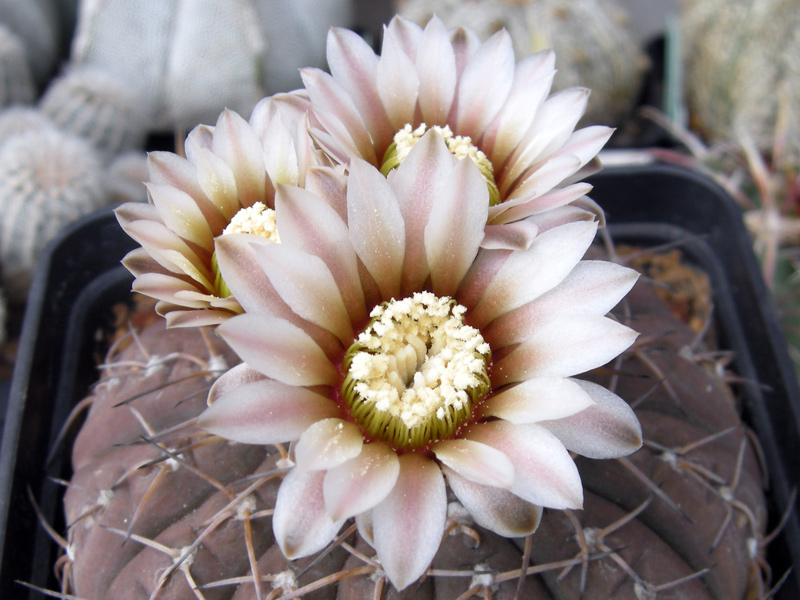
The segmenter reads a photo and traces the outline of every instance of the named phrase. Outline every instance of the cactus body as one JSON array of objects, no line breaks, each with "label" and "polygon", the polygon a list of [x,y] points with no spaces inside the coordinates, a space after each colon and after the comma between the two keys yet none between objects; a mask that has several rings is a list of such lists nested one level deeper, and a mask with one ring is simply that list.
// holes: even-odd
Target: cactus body
[{"label": "cactus body", "polygon": [[630,112],[637,99],[647,62],[626,22],[624,11],[611,0],[436,0],[396,0],[395,5],[399,14],[424,25],[434,13],[450,28],[461,26],[475,30],[483,39],[504,27],[511,34],[517,59],[550,47],[556,52],[558,72],[554,81],[554,90],[578,85],[589,87],[593,92],[583,122],[591,124],[619,125]]},{"label": "cactus body", "polygon": [[24,46],[18,36],[0,22],[0,107],[18,104],[28,104],[33,102],[36,94]]},{"label": "cactus body", "polygon": [[54,130],[55,128],[54,124],[36,108],[32,106],[22,105],[8,107],[0,111],[0,146],[13,137],[22,134],[35,131]]},{"label": "cactus body", "polygon": [[81,139],[53,130],[41,130],[10,137],[0,148],[0,264],[3,282],[10,302],[24,302],[38,260],[47,243],[68,223],[105,205],[107,201],[102,165],[92,148]]},{"label": "cactus body", "polygon": [[[379,598],[457,599],[489,588],[492,598],[513,599],[523,561],[522,541],[503,538],[476,526],[459,504],[450,504],[450,529],[427,577],[398,594],[381,576],[369,544],[351,529],[345,536],[345,543],[311,564],[314,557],[288,562],[274,543],[270,520],[283,463],[278,448],[228,443],[194,429],[190,419],[204,409],[213,353],[222,354],[231,365],[235,359],[218,339],[212,352],[198,330],[166,330],[161,320],[149,316],[135,343],[115,347],[106,360],[102,383],[95,388],[90,412],[73,448],[74,475],[65,500],[71,552],[74,557],[66,590],[88,600],[111,598],[192,598],[197,585],[206,598],[242,600],[296,591],[303,598],[346,600]],[[591,598],[745,599],[758,592],[755,546],[764,534],[766,512],[760,468],[727,384],[686,350],[697,348],[695,331],[677,319],[649,287],[640,283],[629,298],[630,315],[619,313],[649,341],[629,352],[613,371],[621,374],[616,391],[634,402],[643,426],[645,447],[633,456],[615,461],[577,460],[587,492],[584,511],[547,511],[537,532],[531,536],[531,563],[538,573],[525,578],[519,597],[545,600]],[[600,368],[591,377],[608,384],[608,372]],[[260,596],[255,593],[253,577],[260,578]],[[153,443],[136,443],[143,436],[154,439]]]},{"label": "cactus body", "polygon": [[146,119],[138,94],[125,83],[98,69],[80,68],[71,70],[51,83],[40,100],[39,108],[58,128],[86,139],[96,147],[107,159],[124,151],[142,148],[146,134]]}]

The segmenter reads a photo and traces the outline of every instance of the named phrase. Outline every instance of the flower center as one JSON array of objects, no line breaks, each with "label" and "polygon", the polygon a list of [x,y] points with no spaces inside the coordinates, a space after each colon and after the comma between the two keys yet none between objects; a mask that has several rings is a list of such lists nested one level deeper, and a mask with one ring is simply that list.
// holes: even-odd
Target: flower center
[{"label": "flower center", "polygon": [[371,438],[383,440],[399,451],[421,449],[438,440],[452,436],[460,425],[471,418],[473,406],[485,397],[490,388],[487,366],[491,357],[490,348],[478,330],[464,323],[465,308],[450,297],[439,297],[427,291],[401,300],[392,300],[375,307],[371,314],[372,320],[346,353],[343,365],[345,379],[342,388],[342,396],[355,420]]},{"label": "flower center", "polygon": [[[443,138],[449,150],[456,158],[461,159],[468,157],[477,165],[490,192],[490,205],[497,205],[500,201],[499,191],[495,181],[493,165],[487,157],[472,141],[469,136],[455,136],[449,126],[433,126],[432,129]],[[381,168],[381,172],[386,175],[404,161],[411,149],[429,129],[426,124],[422,123],[414,130],[409,123],[394,135],[392,144],[386,150]]]},{"label": "flower center", "polygon": [[[240,209],[233,217],[221,234],[243,233],[261,236],[275,243],[280,243],[276,224],[275,211],[260,202],[256,202],[251,206]],[[226,298],[231,296],[231,292],[220,273],[215,251],[212,256],[212,270],[215,277],[215,286],[220,297]]]}]

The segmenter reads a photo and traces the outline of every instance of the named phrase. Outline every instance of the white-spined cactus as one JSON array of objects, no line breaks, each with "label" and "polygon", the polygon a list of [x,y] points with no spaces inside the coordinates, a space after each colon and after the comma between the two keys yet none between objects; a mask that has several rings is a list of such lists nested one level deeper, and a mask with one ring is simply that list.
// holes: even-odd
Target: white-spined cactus
[{"label": "white-spined cactus", "polygon": [[54,130],[41,130],[13,136],[0,147],[0,268],[2,272],[2,282],[10,302],[20,303],[25,300],[36,264],[44,248],[63,226],[105,205],[107,201],[105,178],[101,160],[89,144],[80,138]]},{"label": "white-spined cactus", "polygon": [[434,13],[450,28],[461,26],[474,29],[483,39],[505,27],[511,35],[517,57],[522,57],[544,49],[552,48],[556,52],[558,72],[553,85],[556,90],[578,85],[591,88],[592,96],[583,123],[619,125],[635,105],[648,63],[629,27],[625,11],[613,0],[395,0],[395,6],[398,13],[420,24],[426,23]]},{"label": "white-spined cactus", "polygon": [[797,109],[800,104],[800,13],[796,0],[767,0],[756,2],[748,0],[702,0],[684,3],[680,23],[686,74],[687,97],[693,125],[713,142],[741,144],[743,137],[752,138],[761,151],[772,152],[777,138],[783,155],[775,158],[789,160],[796,168],[800,163],[800,114]]},{"label": "white-spined cactus", "polygon": [[8,140],[15,136],[32,131],[50,130],[55,129],[55,125],[37,108],[33,106],[23,105],[16,105],[0,110],[0,147]]},{"label": "white-spined cactus", "polygon": [[20,38],[0,22],[0,107],[21,104],[28,104],[34,101],[36,95],[31,72],[24,46]]},{"label": "white-spined cactus", "polygon": [[127,82],[98,68],[85,67],[71,69],[50,84],[39,102],[39,108],[58,128],[86,139],[108,159],[121,152],[143,147],[147,131],[147,116],[142,104],[143,100],[139,93]]}]

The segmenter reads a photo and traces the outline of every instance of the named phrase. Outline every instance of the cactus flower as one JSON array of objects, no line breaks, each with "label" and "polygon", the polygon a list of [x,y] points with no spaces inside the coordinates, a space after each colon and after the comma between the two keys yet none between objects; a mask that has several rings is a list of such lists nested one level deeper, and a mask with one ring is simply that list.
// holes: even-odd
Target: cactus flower
[{"label": "cactus flower", "polygon": [[133,289],[157,299],[157,311],[166,317],[169,326],[215,325],[242,310],[237,301],[231,296],[217,269],[214,245],[215,238],[233,230],[238,234],[264,229],[245,225],[247,219],[270,219],[260,213],[273,210],[275,185],[282,183],[305,186],[309,167],[330,163],[313,146],[307,134],[307,100],[301,94],[284,94],[262,100],[253,111],[249,123],[232,111],[222,112],[215,127],[197,126],[186,139],[186,158],[167,152],[151,152],[148,158],[150,181],[147,185],[150,203],[126,203],[115,211],[124,230],[142,245],[125,256],[123,263],[136,276]]},{"label": "cactus flower", "polygon": [[[263,445],[290,442],[290,467],[281,483],[273,518],[274,537],[290,560],[317,553],[332,541],[346,520],[354,517],[363,537],[373,545],[385,573],[397,589],[404,589],[425,573],[440,545],[447,520],[447,484],[478,524],[505,536],[524,536],[536,530],[543,507],[581,508],[583,499],[581,480],[570,451],[596,459],[628,455],[641,445],[641,428],[630,407],[613,392],[574,377],[609,361],[632,344],[637,333],[606,315],[630,289],[638,276],[630,269],[608,262],[582,259],[596,233],[596,221],[569,222],[541,231],[527,248],[514,251],[481,247],[491,194],[477,168],[454,157],[441,135],[429,130],[388,177],[368,161],[351,156],[346,188],[277,185],[274,204],[281,244],[256,244],[249,235],[233,234],[216,240],[220,271],[245,312],[226,320],[215,330],[244,361],[217,380],[197,424],[205,430],[235,442]],[[409,25],[395,20],[391,37]]]},{"label": "cactus flower", "polygon": [[[469,157],[479,168],[490,193],[489,225],[511,224],[555,209],[563,222],[585,217],[601,210],[586,197],[592,186],[586,183],[569,183],[580,178],[613,131],[605,126],[593,126],[574,131],[587,106],[589,89],[574,87],[549,95],[555,72],[553,51],[538,52],[516,63],[511,38],[503,29],[482,44],[474,32],[462,28],[448,32],[440,19],[433,17],[424,29],[402,17],[395,17],[386,28],[380,57],[359,36],[350,31],[334,27],[329,34],[327,50],[330,74],[314,68],[302,69],[303,82],[313,105],[312,136],[334,159],[346,165],[358,157],[388,172],[399,164],[410,148],[431,128],[446,140],[451,152],[460,158]],[[488,229],[487,243],[506,230]],[[510,247],[524,247],[533,236],[527,235],[524,242],[515,241]]]}]

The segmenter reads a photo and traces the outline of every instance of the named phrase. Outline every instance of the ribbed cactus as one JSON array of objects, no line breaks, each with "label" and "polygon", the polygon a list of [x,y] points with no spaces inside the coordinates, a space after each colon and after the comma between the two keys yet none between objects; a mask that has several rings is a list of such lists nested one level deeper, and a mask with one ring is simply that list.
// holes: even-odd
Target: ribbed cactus
[{"label": "ribbed cactus", "polygon": [[13,31],[23,41],[29,65],[34,77],[34,81],[39,87],[43,87],[56,68],[60,57],[61,43],[61,30],[59,26],[59,4],[48,0],[0,0],[0,21]]},{"label": "ribbed cactus", "polygon": [[9,301],[17,303],[25,300],[36,264],[44,248],[62,227],[78,218],[107,204],[105,177],[101,162],[94,150],[82,139],[54,130],[41,130],[13,136],[0,147],[0,270]]},{"label": "ribbed cactus", "polygon": [[107,159],[121,152],[142,147],[147,131],[146,115],[142,106],[142,100],[135,88],[98,68],[72,68],[50,84],[39,102],[40,110],[61,129],[86,139],[98,149]]},{"label": "ribbed cactus", "polygon": [[594,124],[619,125],[635,105],[648,63],[629,27],[624,10],[613,0],[395,0],[394,4],[398,13],[420,24],[426,23],[434,13],[450,28],[461,26],[474,29],[483,39],[504,27],[511,34],[517,59],[549,47],[556,51],[558,72],[554,81],[554,90],[579,85],[591,88],[593,92],[583,122]]},{"label": "ribbed cactus", "polygon": [[51,130],[55,129],[55,125],[35,107],[24,105],[16,105],[0,110],[0,147],[9,139],[20,134],[34,131]]},{"label": "ribbed cactus", "polygon": [[[631,457],[612,461],[578,460],[587,495],[583,512],[547,511],[537,532],[525,540],[509,540],[476,526],[456,501],[449,506],[449,531],[426,578],[398,594],[385,579],[369,544],[347,523],[334,551],[289,563],[274,542],[270,517],[286,462],[286,448],[236,444],[215,438],[194,428],[191,421],[205,406],[206,391],[219,367],[236,360],[217,337],[213,343],[198,330],[165,330],[162,320],[146,312],[133,316],[140,329],[114,346],[106,358],[101,383],[94,388],[89,415],[73,447],[74,475],[66,494],[69,552],[62,562],[66,592],[91,600],[166,598],[242,599],[275,597],[353,600],[380,598],[449,599],[479,597],[501,599],[654,598],[740,600],[765,597],[759,570],[766,517],[762,475],[749,435],[740,421],[729,386],[699,358],[704,350],[695,331],[674,317],[668,306],[645,284],[639,284],[617,317],[642,331],[641,341],[608,371],[602,369],[591,376],[599,381],[617,380],[616,390],[632,402],[643,425],[645,447]],[[520,569],[530,567],[516,597]]]},{"label": "ribbed cactus", "polygon": [[767,152],[782,146],[782,155],[774,158],[788,161],[796,167],[800,162],[800,115],[797,109],[800,102],[800,13],[794,0],[766,0],[755,2],[748,0],[720,1],[702,0],[694,2],[684,2],[680,23],[686,74],[686,86],[692,124],[713,142],[741,144],[742,135],[752,138],[760,149]]},{"label": "ribbed cactus", "polygon": [[26,53],[23,43],[9,28],[0,23],[0,107],[18,104],[28,104],[34,101],[36,94]]}]

